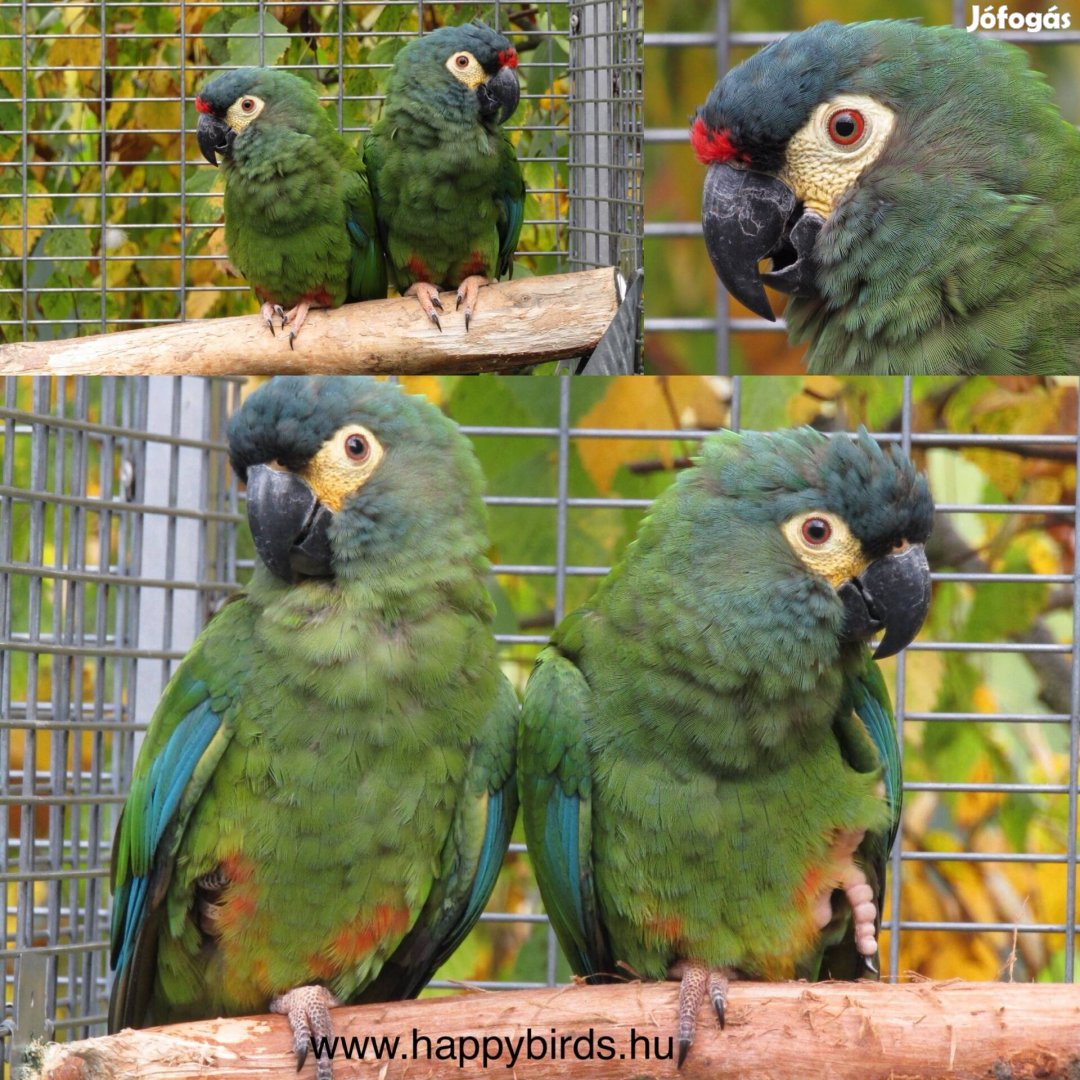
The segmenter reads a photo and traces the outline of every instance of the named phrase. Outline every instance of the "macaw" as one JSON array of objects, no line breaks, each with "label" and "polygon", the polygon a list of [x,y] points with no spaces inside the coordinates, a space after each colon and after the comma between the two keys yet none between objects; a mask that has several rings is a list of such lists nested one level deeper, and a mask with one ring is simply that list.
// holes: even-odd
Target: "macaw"
[{"label": "macaw", "polygon": [[[109,1029],[272,1011],[288,1016],[299,1066],[310,1046],[333,1035],[329,1009],[339,1004],[415,997],[476,922],[495,883],[516,814],[516,698],[497,661],[489,596],[486,525],[479,465],[468,442],[436,407],[387,383],[359,377],[280,377],[254,392],[229,422],[228,441],[232,467],[247,489],[247,513],[258,558],[250,585],[211,620],[169,681],[142,745],[113,850],[112,986]],[[319,1059],[316,1076],[330,1077],[330,1060]]]},{"label": "macaw", "polygon": [[410,41],[396,56],[381,116],[364,142],[364,157],[375,200],[376,214],[388,261],[390,280],[401,294],[415,296],[427,317],[441,330],[439,290],[457,289],[456,306],[462,308],[467,332],[480,287],[510,273],[524,214],[525,185],[515,151],[502,125],[517,109],[520,93],[516,70],[519,56],[509,40],[480,22],[466,25],[443,27]]},{"label": "macaw", "polygon": [[950,27],[887,20],[843,25],[827,21],[771,44],[721,78],[693,119],[690,136],[698,158],[708,166],[702,200],[706,249],[723,284],[736,299],[766,319],[774,318],[763,284],[790,294],[785,314],[792,343],[809,342],[808,370],[839,374],[1080,373],[1080,134],[1055,108],[1043,76],[1027,67],[1025,52],[1015,46]]},{"label": "macaw", "polygon": [[[924,550],[934,511],[926,482],[899,452],[885,452],[862,431],[857,441],[804,428],[774,433],[719,434],[653,505],[622,559],[586,605],[563,619],[530,675],[523,702],[518,771],[525,835],[544,905],[574,972],[593,981],[632,977],[681,980],[677,1027],[680,1066],[693,1040],[699,1007],[707,990],[722,1027],[730,978],[857,977],[874,970],[887,856],[897,829],[901,798],[899,753],[888,693],[874,660],[896,653],[911,641],[927,613],[931,585]],[[884,632],[873,655],[866,642]]]},{"label": "macaw", "polygon": [[291,348],[311,308],[335,308],[348,301],[384,298],[387,291],[386,267],[377,234],[374,207],[368,181],[359,154],[338,134],[311,81],[275,68],[248,67],[230,71],[209,81],[196,98],[198,144],[209,164],[222,167],[225,177],[224,211],[226,244],[230,260],[249,282],[261,304],[261,315],[273,334],[275,316],[283,329],[288,325]]}]

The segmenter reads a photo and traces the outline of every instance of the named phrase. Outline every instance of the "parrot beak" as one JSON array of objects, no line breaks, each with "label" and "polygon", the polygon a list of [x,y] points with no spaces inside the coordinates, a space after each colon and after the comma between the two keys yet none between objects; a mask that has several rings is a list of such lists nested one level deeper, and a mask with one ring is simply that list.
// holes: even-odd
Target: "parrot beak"
[{"label": "parrot beak", "polygon": [[211,165],[218,167],[217,153],[228,155],[231,151],[236,134],[226,122],[210,113],[200,112],[197,128],[197,141],[204,157]]},{"label": "parrot beak", "polygon": [[911,642],[921,627],[929,608],[931,589],[929,565],[922,545],[910,545],[899,553],[887,555],[875,561],[859,576],[843,584],[837,592],[845,606],[845,618],[842,636],[845,641],[865,640],[884,629],[884,636],[874,654],[874,660],[896,655]]},{"label": "parrot beak", "polygon": [[248,518],[257,553],[268,569],[281,580],[292,583],[303,577],[333,577],[328,529],[334,514],[319,501],[307,483],[297,475],[260,464],[249,467],[246,482]]},{"label": "parrot beak", "polygon": [[516,111],[520,97],[520,86],[513,66],[505,65],[491,78],[477,87],[476,94],[482,119],[490,119],[494,117],[496,124],[502,124]]},{"label": "parrot beak", "polygon": [[[824,221],[818,214],[801,210],[794,192],[778,178],[724,162],[709,166],[703,190],[702,219],[706,247],[717,275],[732,296],[762,318],[776,321],[762,283],[799,296],[812,293],[814,274],[813,248]],[[759,274],[758,262],[771,257],[772,271]]]}]

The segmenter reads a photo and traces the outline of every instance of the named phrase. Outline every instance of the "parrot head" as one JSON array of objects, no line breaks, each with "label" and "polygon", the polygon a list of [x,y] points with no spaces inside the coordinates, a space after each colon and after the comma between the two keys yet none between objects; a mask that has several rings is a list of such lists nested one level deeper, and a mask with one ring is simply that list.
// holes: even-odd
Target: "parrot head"
[{"label": "parrot head", "polygon": [[435,110],[466,117],[478,116],[481,122],[498,126],[507,120],[516,110],[521,95],[516,71],[519,56],[510,41],[478,20],[466,25],[442,27],[410,41],[396,57],[388,91],[405,99],[429,102]]},{"label": "parrot head", "polygon": [[[806,299],[823,295],[830,306],[855,305],[861,293],[872,292],[848,265],[870,236],[926,234],[925,252],[942,244],[935,234],[944,214],[961,218],[970,203],[969,191],[982,186],[1005,193],[1025,191],[1025,159],[1036,124],[1061,122],[1042,118],[1048,92],[1039,75],[1027,69],[1021,50],[955,28],[885,20],[845,25],[828,21],[788,36],[764,48],[721,78],[691,121],[691,142],[700,161],[708,167],[703,194],[702,217],[706,247],[719,278],[734,297],[763,318],[775,320],[763,285]],[[943,290],[964,252],[934,252]],[[835,296],[821,275],[824,266],[835,271]],[[928,273],[927,266],[912,266],[909,277]],[[771,259],[769,271],[760,274],[758,262]]]},{"label": "parrot head", "polygon": [[305,133],[312,133],[312,123],[322,123],[324,119],[316,89],[311,82],[294,74],[274,68],[249,67],[232,70],[210,81],[194,100],[199,114],[197,141],[205,159],[216,168],[219,154],[227,161],[231,158],[237,138],[249,139],[267,127],[279,126]]},{"label": "parrot head", "polygon": [[933,523],[933,503],[925,479],[896,447],[885,451],[861,428],[855,441],[842,434],[829,439],[809,427],[776,433],[722,433],[707,445],[699,465],[710,492],[724,494],[715,511],[720,515],[737,514],[754,527],[771,526],[780,532],[786,574],[807,575],[831,588],[832,620],[844,642],[866,641],[882,633],[875,660],[892,655],[908,645],[924,622],[930,603],[930,575],[924,547]]},{"label": "parrot head", "polygon": [[445,561],[449,554],[470,556],[485,549],[481,473],[469,443],[436,407],[392,384],[358,376],[326,377],[278,376],[254,392],[230,421],[227,434],[232,469],[246,486],[248,518],[257,553],[273,577],[291,584],[310,579],[352,579],[367,571],[378,576],[407,566],[410,560]]}]

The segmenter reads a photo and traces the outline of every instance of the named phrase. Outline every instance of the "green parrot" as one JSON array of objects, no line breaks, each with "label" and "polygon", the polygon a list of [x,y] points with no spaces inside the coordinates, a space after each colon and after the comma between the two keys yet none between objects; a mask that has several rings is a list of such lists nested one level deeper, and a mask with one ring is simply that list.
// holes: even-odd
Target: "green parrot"
[{"label": "green parrot", "polygon": [[[897,20],[847,24],[827,22],[783,38],[734,68],[718,83],[692,121],[691,142],[707,171],[702,202],[706,249],[722,282],[735,298],[766,319],[774,319],[763,284],[790,294],[785,314],[792,343],[809,342],[808,370],[840,374],[1080,373],[1080,133],[1060,116],[1041,74],[1028,69],[1022,49],[958,29]],[[761,259],[771,259],[769,270],[758,272]]]},{"label": "green parrot", "polygon": [[[634,541],[587,605],[563,619],[532,671],[524,697],[517,772],[527,843],[546,910],[573,971],[596,982],[616,978],[681,979],[678,1015],[679,1065],[685,1058],[707,990],[722,1026],[729,978],[856,977],[874,969],[886,859],[897,828],[901,797],[899,754],[889,698],[874,659],[894,654],[910,642],[929,609],[930,581],[924,550],[934,511],[926,482],[899,452],[886,453],[862,431],[857,441],[804,429],[773,433],[721,434],[653,505]],[[873,658],[865,643],[883,630]]]},{"label": "green parrot", "polygon": [[219,154],[225,177],[225,238],[230,259],[252,287],[261,303],[261,315],[273,334],[275,315],[289,331],[291,348],[311,308],[335,308],[348,301],[384,298],[387,291],[386,267],[378,240],[372,197],[360,157],[337,132],[310,81],[280,69],[248,67],[230,71],[208,82],[196,99],[198,144],[207,161],[217,167]]},{"label": "green parrot", "polygon": [[[145,736],[114,843],[110,1029],[267,1011],[287,1014],[300,1066],[309,1046],[333,1035],[328,1009],[338,1004],[415,997],[477,920],[493,887],[517,812],[514,761],[518,711],[514,694],[498,665],[493,634],[480,469],[468,442],[436,407],[387,383],[356,377],[281,377],[256,390],[229,423],[228,438],[232,467],[247,486],[248,516],[258,558],[250,586],[213,618],[171,678]],[[321,1058],[315,1075],[330,1077],[330,1060]]]},{"label": "green parrot", "polygon": [[374,195],[378,225],[387,256],[391,281],[402,295],[415,295],[424,312],[441,331],[439,290],[457,289],[456,306],[463,309],[466,332],[475,307],[479,288],[511,272],[513,257],[523,222],[525,186],[514,148],[502,125],[516,110],[520,94],[516,71],[518,56],[510,41],[480,22],[441,28],[410,41],[396,56],[381,117],[364,141],[364,158]]}]

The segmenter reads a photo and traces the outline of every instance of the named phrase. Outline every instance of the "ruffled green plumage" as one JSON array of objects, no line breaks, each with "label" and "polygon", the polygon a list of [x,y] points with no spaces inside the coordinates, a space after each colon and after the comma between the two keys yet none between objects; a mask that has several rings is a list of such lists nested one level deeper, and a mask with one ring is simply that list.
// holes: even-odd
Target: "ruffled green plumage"
[{"label": "ruffled green plumage", "polygon": [[311,82],[294,74],[270,68],[242,68],[216,78],[199,95],[221,114],[245,94],[264,100],[264,111],[233,141],[231,152],[222,156],[221,165],[225,173],[225,235],[231,261],[250,283],[260,300],[290,308],[305,299],[314,306],[336,307],[345,302],[385,297],[387,288],[385,263],[378,239],[372,196],[360,156],[336,131]]},{"label": "ruffled green plumage", "polygon": [[687,959],[765,977],[850,973],[864,969],[850,937],[850,908],[834,893],[834,921],[821,932],[808,925],[805,891],[838,831],[867,831],[857,855],[880,904],[885,859],[899,815],[899,765],[891,712],[881,677],[862,643],[842,641],[843,609],[832,586],[800,564],[778,526],[796,513],[825,510],[842,516],[867,553],[888,551],[900,535],[926,539],[932,508],[925,485],[909,466],[864,440],[854,444],[805,431],[721,436],[706,445],[702,459],[657,500],[619,566],[606,578],[589,604],[563,620],[529,678],[522,713],[519,778],[526,835],[546,909],[576,973],[593,976],[664,978],[675,962]]},{"label": "ruffled green plumage", "polygon": [[511,42],[483,25],[444,27],[409,43],[396,58],[381,116],[364,142],[364,159],[371,182],[392,282],[400,293],[419,280],[444,288],[456,288],[466,276],[500,277],[509,273],[523,220],[525,185],[512,143],[500,124],[480,116],[475,93],[453,77],[444,64],[458,50],[468,50],[489,68]]},{"label": "ruffled green plumage", "polygon": [[[341,425],[360,422],[382,439],[386,454],[372,478],[336,513],[332,533],[335,577],[286,584],[259,567],[249,588],[211,621],[177,670],[151,722],[118,834],[114,859],[114,956],[118,969],[110,1010],[110,1027],[264,1011],[272,998],[300,985],[324,984],[345,1001],[415,996],[475,922],[491,890],[516,816],[514,695],[495,661],[478,465],[466,441],[437,409],[388,385],[361,379],[280,379],[252,395],[230,427],[230,446],[238,472],[267,459],[301,466]],[[210,716],[210,741],[196,757],[185,744]],[[174,810],[161,796],[168,791],[180,795]]]}]

